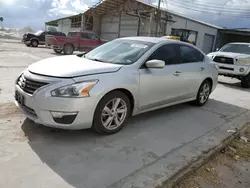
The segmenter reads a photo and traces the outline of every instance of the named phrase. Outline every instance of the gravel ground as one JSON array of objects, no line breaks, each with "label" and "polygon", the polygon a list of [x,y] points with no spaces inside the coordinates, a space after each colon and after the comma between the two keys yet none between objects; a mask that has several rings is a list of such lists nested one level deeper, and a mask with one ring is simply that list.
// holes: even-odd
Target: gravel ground
[{"label": "gravel ground", "polygon": [[249,188],[250,186],[250,141],[250,125],[248,129],[242,136],[248,138],[248,142],[246,142],[242,139],[238,138],[233,141],[222,151],[209,162],[192,174],[185,180],[179,183],[175,188]]}]

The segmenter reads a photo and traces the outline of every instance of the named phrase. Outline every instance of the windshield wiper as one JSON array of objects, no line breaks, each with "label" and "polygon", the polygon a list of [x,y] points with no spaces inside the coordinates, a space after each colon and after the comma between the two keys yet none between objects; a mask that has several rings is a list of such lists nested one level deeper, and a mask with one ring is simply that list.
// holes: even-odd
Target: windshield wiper
[{"label": "windshield wiper", "polygon": [[94,59],[90,58],[86,58],[93,61],[104,62],[104,61],[99,59],[93,58]]}]

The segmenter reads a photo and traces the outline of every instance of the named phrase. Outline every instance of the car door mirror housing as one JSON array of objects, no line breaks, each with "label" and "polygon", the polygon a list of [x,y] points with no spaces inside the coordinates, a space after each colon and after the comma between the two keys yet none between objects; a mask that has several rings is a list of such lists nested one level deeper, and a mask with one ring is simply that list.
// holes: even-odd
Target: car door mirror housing
[{"label": "car door mirror housing", "polygon": [[216,47],[216,51],[219,51],[221,49],[217,48]]},{"label": "car door mirror housing", "polygon": [[164,68],[165,66],[165,62],[161,60],[153,59],[155,60],[150,60],[146,62],[146,67],[149,68]]}]

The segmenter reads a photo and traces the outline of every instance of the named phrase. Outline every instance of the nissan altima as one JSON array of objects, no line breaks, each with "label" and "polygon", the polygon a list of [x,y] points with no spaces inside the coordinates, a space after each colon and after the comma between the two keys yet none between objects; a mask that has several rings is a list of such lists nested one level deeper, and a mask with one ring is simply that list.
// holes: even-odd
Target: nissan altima
[{"label": "nissan altima", "polygon": [[67,129],[81,129],[92,128],[99,133],[110,134],[118,132],[125,124],[130,116],[181,103],[191,101],[199,106],[206,104],[212,91],[215,89],[218,81],[218,71],[214,62],[195,46],[183,42],[151,37],[127,37],[113,40],[98,47],[85,54],[56,57],[45,59],[31,65],[17,77],[15,87],[15,103],[26,116],[37,123],[52,127]]}]

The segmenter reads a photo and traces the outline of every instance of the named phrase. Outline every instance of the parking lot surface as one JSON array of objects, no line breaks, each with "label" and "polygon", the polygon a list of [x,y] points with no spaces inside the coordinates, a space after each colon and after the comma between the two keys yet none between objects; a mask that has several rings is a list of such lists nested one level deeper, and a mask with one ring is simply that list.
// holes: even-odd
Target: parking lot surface
[{"label": "parking lot surface", "polygon": [[0,137],[0,187],[5,187],[10,188],[17,187],[21,188],[34,187],[57,187],[64,188],[68,187],[91,188],[102,188],[116,185],[120,181],[134,173],[135,173],[175,151],[180,151],[185,145],[190,144],[210,131],[215,129],[232,120],[248,112],[250,108],[250,99],[249,94],[250,90],[241,88],[239,81],[232,79],[221,77],[218,85],[207,104],[201,108],[186,104],[179,105],[143,114],[132,118],[123,130],[114,135],[104,136],[95,133],[90,130],[74,131],[70,131],[54,129],[33,123],[18,112],[13,104],[13,94],[14,82],[19,73],[29,65],[39,60],[57,55],[51,50],[43,47],[35,48],[29,48],[17,41],[0,40]]}]

